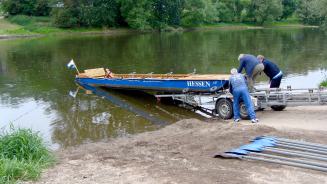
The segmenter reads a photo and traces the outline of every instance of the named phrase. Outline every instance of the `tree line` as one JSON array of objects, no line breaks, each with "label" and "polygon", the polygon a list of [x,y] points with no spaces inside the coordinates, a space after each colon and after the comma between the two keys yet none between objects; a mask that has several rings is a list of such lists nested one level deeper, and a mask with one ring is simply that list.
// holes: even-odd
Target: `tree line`
[{"label": "tree line", "polygon": [[65,28],[80,27],[116,27],[125,26],[136,29],[166,29],[170,27],[186,27],[195,26],[203,24],[228,23],[252,23],[260,25],[268,21],[279,21],[295,15],[303,24],[320,25],[327,25],[327,9],[325,8],[327,4],[327,0],[2,0],[1,5],[4,12],[9,16],[17,15],[40,16],[51,16],[54,24],[59,27]]}]

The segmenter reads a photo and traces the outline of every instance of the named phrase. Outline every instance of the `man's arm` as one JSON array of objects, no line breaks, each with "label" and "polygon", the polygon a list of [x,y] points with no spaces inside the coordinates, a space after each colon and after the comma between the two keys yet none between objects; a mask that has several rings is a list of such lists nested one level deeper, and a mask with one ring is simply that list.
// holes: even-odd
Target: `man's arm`
[{"label": "man's arm", "polygon": [[238,73],[241,73],[244,67],[245,63],[244,59],[243,61],[242,59],[240,62],[240,65],[238,69]]},{"label": "man's arm", "polygon": [[229,92],[232,93],[233,93],[233,88],[231,82],[231,78],[229,78]]}]

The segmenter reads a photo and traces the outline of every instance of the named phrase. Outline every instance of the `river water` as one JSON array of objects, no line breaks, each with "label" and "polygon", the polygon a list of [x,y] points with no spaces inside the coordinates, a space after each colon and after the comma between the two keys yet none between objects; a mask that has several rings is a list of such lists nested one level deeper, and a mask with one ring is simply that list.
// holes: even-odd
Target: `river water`
[{"label": "river water", "polygon": [[[104,67],[110,68],[114,73],[152,73],[190,73],[194,71],[201,74],[210,73],[228,73],[231,68],[238,66],[237,56],[241,53],[262,54],[278,64],[285,74],[282,84],[284,87],[290,85],[294,88],[303,88],[316,87],[327,76],[327,35],[317,29],[289,29],[227,30],[216,30],[164,33],[134,34],[110,36],[102,35],[94,35],[49,37],[9,40],[0,40],[0,127],[6,131],[10,126],[31,128],[39,132],[54,149],[121,136],[127,136],[136,133],[158,129],[164,125],[186,118],[203,118],[188,110],[172,105],[157,102],[152,96],[124,93],[113,91],[102,91],[100,95],[88,94],[81,90],[72,98],[77,87],[74,81],[75,72],[67,69],[66,65],[72,57],[80,70],[89,68]],[[266,77],[262,76],[260,86],[264,87],[268,86]]]}]

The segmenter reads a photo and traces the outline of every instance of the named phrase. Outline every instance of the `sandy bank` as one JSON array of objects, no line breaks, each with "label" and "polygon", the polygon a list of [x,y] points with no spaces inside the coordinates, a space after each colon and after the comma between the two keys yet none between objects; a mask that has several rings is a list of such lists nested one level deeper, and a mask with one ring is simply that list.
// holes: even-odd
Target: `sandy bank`
[{"label": "sandy bank", "polygon": [[[323,131],[327,131],[327,106],[301,106],[297,107],[288,107],[283,111],[276,111],[268,110],[257,112],[257,114],[261,120],[261,124],[273,127],[277,129],[283,130],[288,129],[288,131],[297,131],[293,129],[299,129],[298,131],[304,130]],[[327,139],[326,142],[327,144]]]},{"label": "sandy bank", "polygon": [[[211,156],[215,153],[228,150],[246,143],[254,137],[262,135],[272,135],[327,144],[326,123],[326,107],[317,108],[303,107],[289,108],[282,112],[274,112],[266,111],[258,113],[262,123],[254,125],[245,120],[236,125],[231,122],[216,121],[203,122],[193,119],[181,121],[157,131],[144,133],[129,137],[110,140],[106,142],[88,144],[63,150],[57,152],[60,162],[54,167],[46,171],[38,183],[147,183],[227,183],[316,183],[327,183],[327,175],[321,172],[286,166],[252,161],[228,160],[217,159]],[[311,128],[318,124],[319,128]]]}]

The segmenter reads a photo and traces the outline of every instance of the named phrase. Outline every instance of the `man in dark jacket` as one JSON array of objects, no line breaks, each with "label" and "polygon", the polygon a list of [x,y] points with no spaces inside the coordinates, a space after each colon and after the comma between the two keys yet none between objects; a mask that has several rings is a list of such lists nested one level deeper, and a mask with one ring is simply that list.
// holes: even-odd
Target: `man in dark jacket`
[{"label": "man in dark jacket", "polygon": [[259,62],[263,63],[264,67],[264,72],[270,79],[270,88],[279,88],[280,86],[281,80],[283,76],[283,74],[281,70],[279,69],[277,65],[267,59],[262,55],[258,55],[257,57],[259,61]]},{"label": "man in dark jacket", "polygon": [[255,56],[248,54],[240,54],[238,58],[238,59],[240,62],[240,64],[238,69],[238,73],[241,73],[243,69],[244,68],[246,72],[247,76],[248,83],[249,89],[252,93],[254,90],[254,85],[256,77],[264,70],[264,65],[261,63],[259,61]]}]

